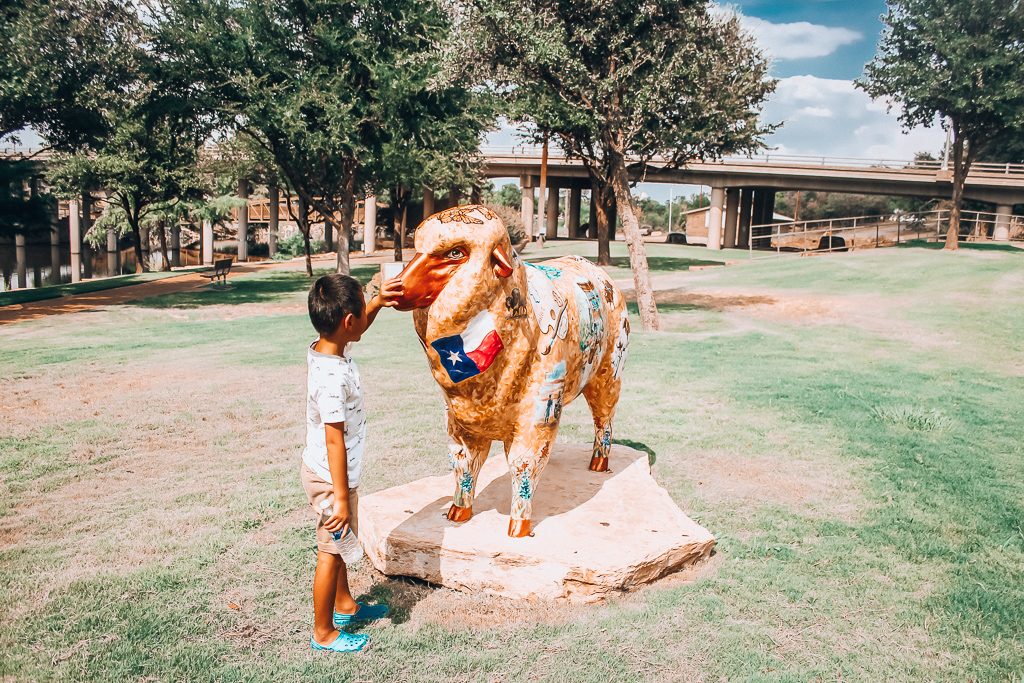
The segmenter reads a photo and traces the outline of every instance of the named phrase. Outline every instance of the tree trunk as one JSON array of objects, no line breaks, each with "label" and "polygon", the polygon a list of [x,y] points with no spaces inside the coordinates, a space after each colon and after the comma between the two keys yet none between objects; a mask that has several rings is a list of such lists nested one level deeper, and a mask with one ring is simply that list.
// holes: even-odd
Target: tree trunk
[{"label": "tree trunk", "polygon": [[598,198],[594,205],[596,213],[597,236],[598,246],[597,263],[602,266],[606,266],[610,265],[609,222],[608,209],[608,205],[605,201],[605,186],[598,184],[597,186],[602,189],[598,190]]},{"label": "tree trunk", "polygon": [[351,270],[349,257],[350,245],[355,209],[355,176],[353,172],[347,176],[342,189],[342,196],[341,225],[336,227],[337,237],[337,259],[336,272],[346,275],[350,274]]},{"label": "tree trunk", "polygon": [[401,262],[403,259],[403,246],[405,234],[407,217],[407,207],[409,194],[404,186],[398,186],[391,189],[391,213],[393,230],[395,238],[394,258],[395,262]]},{"label": "tree trunk", "polygon": [[136,274],[144,272],[148,269],[148,264],[144,264],[142,244],[142,235],[138,218],[133,216],[129,211],[126,211],[126,216],[133,235],[133,244],[136,261],[136,265],[135,270]]},{"label": "tree trunk", "polygon": [[165,223],[162,219],[158,224],[159,236],[159,240],[162,257],[161,271],[170,271],[171,269],[167,242],[166,227]]},{"label": "tree trunk", "polygon": [[630,262],[634,278],[635,293],[641,325],[644,330],[655,331],[660,330],[660,321],[651,283],[645,246],[640,233],[639,222],[634,208],[624,159],[621,154],[613,154],[610,165],[611,177],[611,184],[617,204],[617,213],[622,222],[624,237],[628,247]]},{"label": "tree trunk", "polygon": [[953,174],[952,203],[950,213],[949,222],[944,249],[949,250],[958,250],[961,208],[964,184],[971,163],[969,150],[965,150],[965,142],[958,126],[954,125],[953,163],[954,167]]},{"label": "tree trunk", "polygon": [[305,263],[307,276],[312,277],[313,273],[311,262],[310,228],[307,203],[301,194],[298,195],[298,212],[297,221],[303,237],[305,257]]}]

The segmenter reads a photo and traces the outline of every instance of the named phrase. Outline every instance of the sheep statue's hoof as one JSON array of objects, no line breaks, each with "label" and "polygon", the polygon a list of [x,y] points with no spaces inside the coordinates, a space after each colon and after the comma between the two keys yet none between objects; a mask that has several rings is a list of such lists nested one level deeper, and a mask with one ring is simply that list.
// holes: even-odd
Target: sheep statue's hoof
[{"label": "sheep statue's hoof", "polygon": [[468,521],[472,516],[473,512],[472,507],[462,507],[452,504],[447,514],[447,518],[452,521],[460,523]]},{"label": "sheep statue's hoof", "polygon": [[508,534],[510,537],[519,538],[530,536],[532,532],[532,524],[530,519],[510,519],[509,521]]}]

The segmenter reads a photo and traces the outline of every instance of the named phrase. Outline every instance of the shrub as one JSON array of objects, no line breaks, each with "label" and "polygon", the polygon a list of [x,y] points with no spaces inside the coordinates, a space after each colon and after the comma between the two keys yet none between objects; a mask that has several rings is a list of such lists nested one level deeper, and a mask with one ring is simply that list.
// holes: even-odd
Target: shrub
[{"label": "shrub", "polygon": [[525,241],[526,237],[525,229],[521,217],[520,212],[509,207],[497,204],[487,204],[486,206],[497,214],[504,224],[509,235],[511,244],[516,247]]},{"label": "shrub", "polygon": [[[304,255],[304,241],[302,233],[297,233],[289,237],[278,241],[277,246],[277,251],[274,257],[275,260],[285,260]],[[311,254],[320,253],[325,251],[326,245],[324,241],[320,240],[311,240],[310,244]]]}]

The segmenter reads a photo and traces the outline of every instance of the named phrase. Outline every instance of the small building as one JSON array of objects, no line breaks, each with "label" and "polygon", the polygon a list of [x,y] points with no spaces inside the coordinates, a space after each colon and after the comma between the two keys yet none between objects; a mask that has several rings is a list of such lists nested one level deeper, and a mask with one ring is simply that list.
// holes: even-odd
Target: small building
[{"label": "small building", "polygon": [[[710,206],[705,206],[684,212],[686,240],[687,244],[706,245],[710,218]],[[773,213],[772,222],[776,223],[793,221],[792,217],[777,213]],[[726,212],[722,210],[722,216],[723,234]]]}]

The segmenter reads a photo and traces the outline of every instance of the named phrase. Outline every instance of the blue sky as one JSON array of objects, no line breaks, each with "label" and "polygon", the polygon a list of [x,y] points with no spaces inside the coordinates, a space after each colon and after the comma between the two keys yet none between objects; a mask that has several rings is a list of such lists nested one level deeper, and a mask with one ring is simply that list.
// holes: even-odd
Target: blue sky
[{"label": "blue sky", "polygon": [[[853,85],[874,53],[882,28],[881,17],[886,10],[884,0],[722,0],[717,11],[737,13],[745,29],[771,59],[771,75],[779,80],[776,90],[769,98],[762,113],[763,120],[782,124],[781,128],[765,140],[771,151],[782,154],[879,159],[911,159],[918,150],[939,154],[946,137],[939,127],[903,131],[895,111],[889,111],[889,103],[870,99]],[[668,199],[668,186],[644,184],[637,189],[661,200]],[[493,145],[509,145],[513,138],[512,131],[504,130],[492,136]],[[697,191],[693,186],[676,187],[675,194]]]},{"label": "blue sky", "polygon": [[862,73],[863,67],[873,56],[877,39],[883,27],[880,18],[885,12],[885,2],[869,0],[816,0],[802,1],[738,0],[730,4],[750,19],[758,19],[777,25],[792,25],[804,22],[813,26],[834,29],[831,36],[838,39],[838,46],[828,55],[817,57],[793,58],[775,62],[774,74],[778,77],[812,74],[823,78],[854,79]]}]

